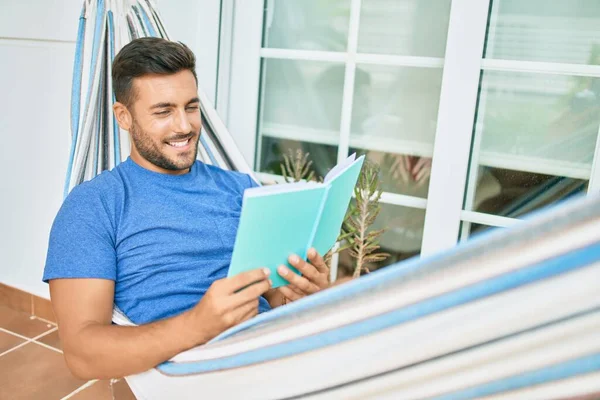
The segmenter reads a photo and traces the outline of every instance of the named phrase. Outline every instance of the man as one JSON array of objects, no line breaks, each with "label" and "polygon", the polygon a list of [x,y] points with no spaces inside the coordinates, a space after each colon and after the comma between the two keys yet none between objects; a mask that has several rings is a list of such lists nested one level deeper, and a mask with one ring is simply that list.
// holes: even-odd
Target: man
[{"label": "man", "polygon": [[[277,271],[291,283],[285,287],[272,289],[267,270],[259,269],[226,279],[236,233],[244,190],[256,185],[248,175],[219,169],[196,161],[201,125],[194,55],[185,45],[156,38],[136,39],[122,49],[113,62],[113,85],[117,101],[113,108],[119,125],[131,134],[131,157],[114,169],[76,187],[65,200],[52,226],[44,278],[49,285],[66,361],[73,374],[83,379],[100,379],[126,376],[147,370],[183,351],[206,342],[225,330],[261,312],[328,287],[328,270],[320,255],[311,249],[308,263],[292,255],[289,261],[304,274],[299,276],[281,265]],[[113,302],[138,326],[126,327],[111,325]]]}]

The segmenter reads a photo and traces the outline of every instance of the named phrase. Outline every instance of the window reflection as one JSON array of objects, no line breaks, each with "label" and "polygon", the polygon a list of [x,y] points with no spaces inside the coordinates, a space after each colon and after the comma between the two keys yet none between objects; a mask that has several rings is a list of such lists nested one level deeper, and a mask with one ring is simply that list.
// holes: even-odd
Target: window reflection
[{"label": "window reflection", "polygon": [[[586,191],[590,175],[600,124],[600,78],[558,76],[557,75],[485,71],[483,75],[477,118],[475,142],[477,144],[477,135],[481,136],[480,151],[474,150],[473,156],[476,167],[469,172],[477,178],[471,179],[465,206],[467,210],[473,210],[515,218],[537,209]],[[473,184],[476,188],[474,195],[468,194],[473,192]]]},{"label": "window reflection", "polygon": [[390,153],[351,148],[351,152],[356,152],[360,155],[366,155],[366,159],[379,165],[380,169],[381,187],[384,192],[396,193],[423,198],[427,197],[429,186],[432,162],[431,157],[423,157],[404,154]]},{"label": "window reflection", "polygon": [[283,175],[281,166],[284,161],[284,155],[289,153],[290,149],[295,155],[297,150],[301,150],[305,154],[309,153],[309,158],[313,163],[311,167],[315,172],[315,178],[324,178],[331,168],[336,165],[337,153],[338,151],[336,146],[331,146],[313,143],[267,137],[263,137],[262,143],[260,165],[260,171],[281,176]]},{"label": "window reflection", "polygon": [[358,51],[364,53],[387,54],[409,56],[436,57],[444,57],[449,20],[451,0],[368,0],[361,3],[361,11],[358,47]]},{"label": "window reflection", "polygon": [[488,33],[486,58],[529,61],[583,64],[597,64],[589,59],[595,48],[600,43],[600,2],[593,0],[555,0],[551,1],[541,0],[494,0]]},{"label": "window reflection", "polygon": [[264,43],[264,47],[275,48],[332,51],[345,51],[347,46],[350,9],[350,0],[329,0],[325,1],[319,0],[267,0],[266,5]]}]

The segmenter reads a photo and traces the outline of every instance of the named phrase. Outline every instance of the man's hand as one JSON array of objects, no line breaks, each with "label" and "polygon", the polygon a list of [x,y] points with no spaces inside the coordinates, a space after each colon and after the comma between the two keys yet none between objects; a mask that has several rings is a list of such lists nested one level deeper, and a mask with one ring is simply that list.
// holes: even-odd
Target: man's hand
[{"label": "man's hand", "polygon": [[265,268],[245,272],[232,277],[214,281],[200,301],[189,313],[193,326],[197,327],[197,332],[203,332],[204,336],[197,344],[206,342],[229,328],[253,317],[258,314],[259,297],[271,288],[272,282],[268,279],[269,269]]},{"label": "man's hand", "polygon": [[330,285],[329,269],[323,259],[313,247],[308,252],[308,256],[310,263],[306,262],[296,255],[289,256],[289,263],[301,272],[302,276],[295,273],[284,265],[278,266],[278,273],[291,284],[274,289],[266,293],[265,297],[273,307],[279,306],[288,302],[297,300],[301,298],[329,287]]}]

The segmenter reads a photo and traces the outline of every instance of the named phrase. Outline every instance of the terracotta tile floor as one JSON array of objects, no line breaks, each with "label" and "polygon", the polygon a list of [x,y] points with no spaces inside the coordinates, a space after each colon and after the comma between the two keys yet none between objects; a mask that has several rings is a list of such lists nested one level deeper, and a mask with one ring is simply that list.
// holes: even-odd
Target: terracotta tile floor
[{"label": "terracotta tile floor", "polygon": [[[4,306],[0,306],[0,399],[55,400],[63,399],[86,400],[108,400],[113,399],[109,381],[82,381],[72,376],[65,363],[62,352],[56,325],[44,321],[25,313],[16,311]],[[113,384],[114,399],[119,400],[133,400],[135,399],[124,379]]]}]

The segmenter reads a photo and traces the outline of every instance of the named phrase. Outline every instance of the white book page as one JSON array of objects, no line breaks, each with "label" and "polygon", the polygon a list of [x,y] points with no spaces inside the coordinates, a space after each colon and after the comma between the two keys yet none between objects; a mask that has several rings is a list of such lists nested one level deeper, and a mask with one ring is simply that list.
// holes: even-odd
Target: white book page
[{"label": "white book page", "polygon": [[336,177],[342,172],[350,166],[355,161],[356,157],[356,153],[355,153],[351,155],[347,158],[347,159],[333,167],[325,177],[324,180],[325,184],[331,180]]},{"label": "white book page", "polygon": [[308,182],[298,182],[292,183],[276,184],[246,189],[243,196],[253,197],[277,193],[291,192],[296,191],[315,188],[322,185],[319,183],[310,181]]}]

